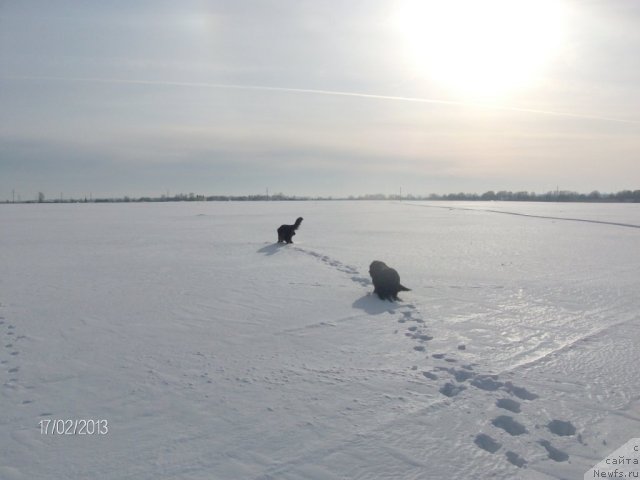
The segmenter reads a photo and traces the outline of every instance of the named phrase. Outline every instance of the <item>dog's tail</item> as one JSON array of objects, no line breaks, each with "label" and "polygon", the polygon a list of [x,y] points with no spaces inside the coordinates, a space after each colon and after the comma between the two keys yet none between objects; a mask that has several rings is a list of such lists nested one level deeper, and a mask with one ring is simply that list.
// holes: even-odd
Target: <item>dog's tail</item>
[{"label": "dog's tail", "polygon": [[399,287],[399,291],[410,291],[412,290],[400,284]]}]

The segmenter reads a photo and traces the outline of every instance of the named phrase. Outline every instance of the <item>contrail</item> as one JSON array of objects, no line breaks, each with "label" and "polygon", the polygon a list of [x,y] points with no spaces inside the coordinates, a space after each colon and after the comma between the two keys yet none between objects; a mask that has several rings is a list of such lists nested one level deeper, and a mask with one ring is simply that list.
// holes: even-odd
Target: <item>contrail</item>
[{"label": "contrail", "polygon": [[508,111],[562,117],[639,125],[640,120],[633,120],[610,117],[544,110],[506,106],[502,106],[470,102],[463,102],[428,98],[397,96],[330,90],[281,87],[254,85],[228,84],[199,82],[183,82],[109,78],[73,77],[37,76],[6,76],[1,78],[7,80],[16,80],[35,81],[42,80],[115,84],[146,85],[190,88],[247,90],[273,92],[336,96],[392,101],[447,105],[451,106],[480,108],[498,111]]}]

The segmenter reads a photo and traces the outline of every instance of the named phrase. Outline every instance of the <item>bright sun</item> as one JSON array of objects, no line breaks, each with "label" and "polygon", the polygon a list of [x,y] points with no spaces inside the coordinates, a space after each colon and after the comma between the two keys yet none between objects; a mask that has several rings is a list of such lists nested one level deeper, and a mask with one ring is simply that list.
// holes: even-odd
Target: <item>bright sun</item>
[{"label": "bright sun", "polygon": [[406,44],[406,51],[413,68],[423,75],[436,81],[456,93],[473,98],[495,98],[526,87],[537,79],[545,66],[559,50],[564,36],[565,13],[559,0],[406,0],[402,5],[396,18],[396,23]]}]

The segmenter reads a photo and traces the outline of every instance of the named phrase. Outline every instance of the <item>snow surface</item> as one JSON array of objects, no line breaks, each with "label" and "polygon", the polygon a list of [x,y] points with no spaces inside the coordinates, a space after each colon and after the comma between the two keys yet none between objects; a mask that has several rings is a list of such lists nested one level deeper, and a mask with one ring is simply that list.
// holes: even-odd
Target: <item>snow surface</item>
[{"label": "snow surface", "polygon": [[[317,201],[313,202],[0,205],[0,479],[374,479],[577,478],[640,431],[640,205]],[[396,304],[374,298],[367,265],[378,259],[397,269],[409,289]],[[107,435],[42,435],[39,424],[42,419],[107,419]],[[305,219],[291,246],[276,245],[276,227],[302,215]]]}]

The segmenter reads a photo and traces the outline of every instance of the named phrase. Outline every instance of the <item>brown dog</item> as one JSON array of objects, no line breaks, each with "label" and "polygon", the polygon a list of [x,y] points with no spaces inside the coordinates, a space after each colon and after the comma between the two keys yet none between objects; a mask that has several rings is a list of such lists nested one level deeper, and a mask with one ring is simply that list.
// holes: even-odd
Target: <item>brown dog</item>
[{"label": "brown dog", "polygon": [[398,273],[395,269],[388,267],[383,261],[373,261],[368,269],[371,276],[374,287],[374,292],[382,300],[387,300],[391,301],[398,300],[398,291],[409,291],[411,290],[400,284],[400,278]]}]

